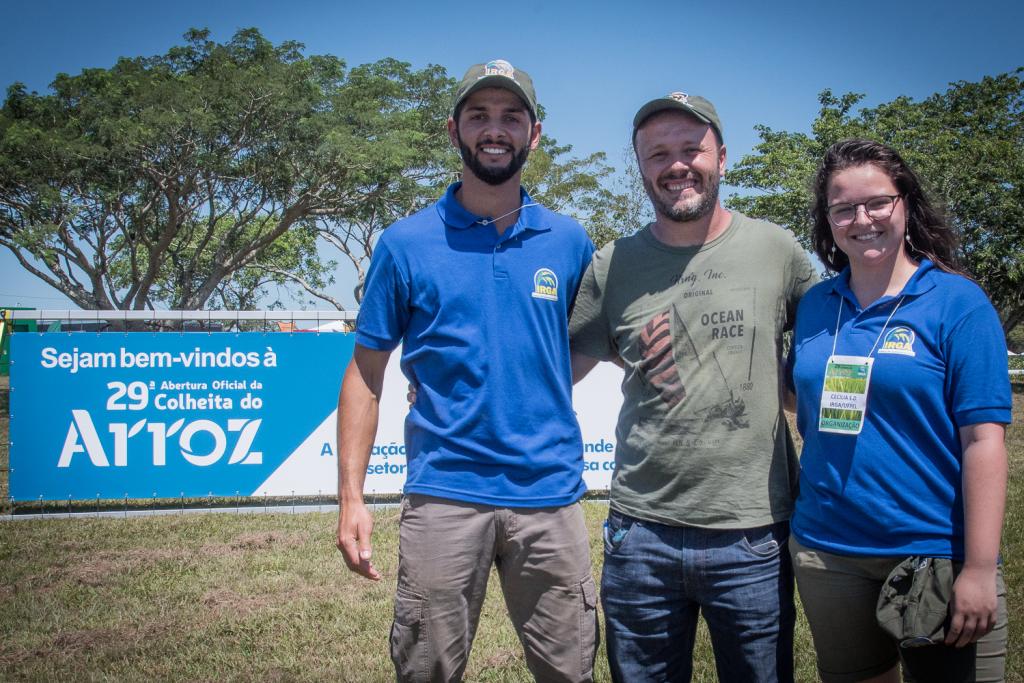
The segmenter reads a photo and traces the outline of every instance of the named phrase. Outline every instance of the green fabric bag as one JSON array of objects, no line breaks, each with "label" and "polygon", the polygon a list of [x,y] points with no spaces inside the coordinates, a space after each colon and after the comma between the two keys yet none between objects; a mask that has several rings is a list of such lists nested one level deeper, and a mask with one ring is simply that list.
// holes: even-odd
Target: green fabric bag
[{"label": "green fabric bag", "polygon": [[955,574],[953,563],[950,559],[913,556],[904,560],[890,573],[882,587],[876,609],[876,618],[880,627],[895,639],[901,647],[919,647],[942,643],[946,635],[950,605]]}]

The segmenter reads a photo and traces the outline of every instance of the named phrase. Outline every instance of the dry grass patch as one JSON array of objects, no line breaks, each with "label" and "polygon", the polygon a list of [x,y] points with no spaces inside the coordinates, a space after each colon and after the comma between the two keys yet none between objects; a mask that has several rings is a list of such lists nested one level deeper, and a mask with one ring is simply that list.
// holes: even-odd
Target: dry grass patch
[{"label": "dry grass patch", "polygon": [[4,643],[0,648],[0,665],[6,668],[20,665],[30,669],[37,665],[44,668],[81,666],[82,661],[113,660],[122,660],[146,649],[148,642],[164,637],[171,627],[168,623],[150,622],[118,627],[100,627],[62,630],[55,633],[45,642],[33,648],[16,643]]},{"label": "dry grass patch", "polygon": [[300,534],[296,533],[288,534],[275,531],[264,531],[266,532],[247,533],[241,534],[231,541],[229,547],[234,550],[247,551],[265,551],[273,549],[288,549],[300,547],[309,540],[309,535],[305,533]]},{"label": "dry grass patch", "polygon": [[216,588],[202,595],[201,603],[215,614],[222,615],[228,615],[242,618],[264,610],[271,609],[280,604],[277,596],[271,593],[259,594],[240,594],[230,589],[222,588]]}]

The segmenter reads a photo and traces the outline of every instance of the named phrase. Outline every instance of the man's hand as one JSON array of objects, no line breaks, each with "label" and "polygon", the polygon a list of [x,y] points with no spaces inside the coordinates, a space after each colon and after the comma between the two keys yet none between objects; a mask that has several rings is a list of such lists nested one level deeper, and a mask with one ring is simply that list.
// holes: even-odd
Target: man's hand
[{"label": "man's hand", "polygon": [[337,546],[342,553],[349,570],[375,581],[380,579],[380,574],[373,565],[371,561],[372,554],[371,539],[373,527],[373,518],[369,511],[363,503],[349,503],[341,505],[337,534]]},{"label": "man's hand", "polygon": [[[570,357],[571,363],[572,381],[574,385],[581,381],[600,361],[597,359],[572,351]],[[617,358],[617,363],[622,367],[622,360]]]},{"label": "man's hand", "polygon": [[338,403],[338,487],[339,517],[337,533],[337,546],[342,553],[349,569],[373,580],[378,580],[380,575],[371,563],[371,539],[373,519],[366,507],[362,496],[367,468],[376,434],[379,415],[379,403],[383,385],[383,378],[390,352],[373,350],[356,344],[352,358],[345,372]]},{"label": "man's hand", "polygon": [[975,642],[993,629],[996,623],[997,614],[996,573],[995,569],[973,569],[965,567],[954,582],[951,605],[952,613],[951,623],[944,644],[960,648]]}]

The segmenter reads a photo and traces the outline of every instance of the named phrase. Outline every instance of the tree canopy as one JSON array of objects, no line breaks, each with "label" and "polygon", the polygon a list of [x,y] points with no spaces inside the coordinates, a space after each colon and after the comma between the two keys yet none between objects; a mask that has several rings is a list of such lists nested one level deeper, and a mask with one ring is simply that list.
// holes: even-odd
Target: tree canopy
[{"label": "tree canopy", "polygon": [[945,208],[947,221],[960,238],[963,263],[971,275],[985,288],[999,312],[1007,334],[1024,320],[1024,84],[1022,67],[1013,72],[984,78],[977,82],[955,81],[948,89],[918,102],[904,96],[876,107],[854,110],[864,95],[851,93],[836,97],[829,89],[819,95],[820,109],[809,134],[773,130],[765,126],[757,127],[761,142],[727,174],[725,182],[757,193],[729,198],[728,205],[749,214],[768,219],[792,229],[809,248],[811,184],[817,165],[830,145],[844,138],[861,137],[877,140],[894,147],[919,174],[937,205]]},{"label": "tree canopy", "polygon": [[185,44],[156,57],[122,58],[111,69],[89,69],[76,76],[58,75],[49,94],[28,93],[19,83],[11,87],[0,115],[0,243],[14,252],[21,265],[87,309],[188,308],[249,305],[263,283],[296,275],[321,286],[331,275],[316,253],[316,219],[360,215],[398,184],[434,163],[431,137],[437,135],[434,91],[443,90],[448,80],[440,66],[414,71],[406,64],[388,59],[347,71],[344,62],[331,56],[304,56],[299,43],[270,44],[256,29],[245,29],[223,45],[209,40],[208,31],[189,31]]}]

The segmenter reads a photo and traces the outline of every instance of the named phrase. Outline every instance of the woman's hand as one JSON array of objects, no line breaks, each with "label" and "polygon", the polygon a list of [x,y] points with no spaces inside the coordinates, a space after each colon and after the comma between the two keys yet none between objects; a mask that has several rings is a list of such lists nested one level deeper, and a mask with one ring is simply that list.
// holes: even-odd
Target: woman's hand
[{"label": "woman's hand", "polygon": [[996,567],[972,569],[965,566],[954,582],[951,606],[952,619],[944,644],[962,648],[976,641],[988,633],[995,627],[997,615]]}]

